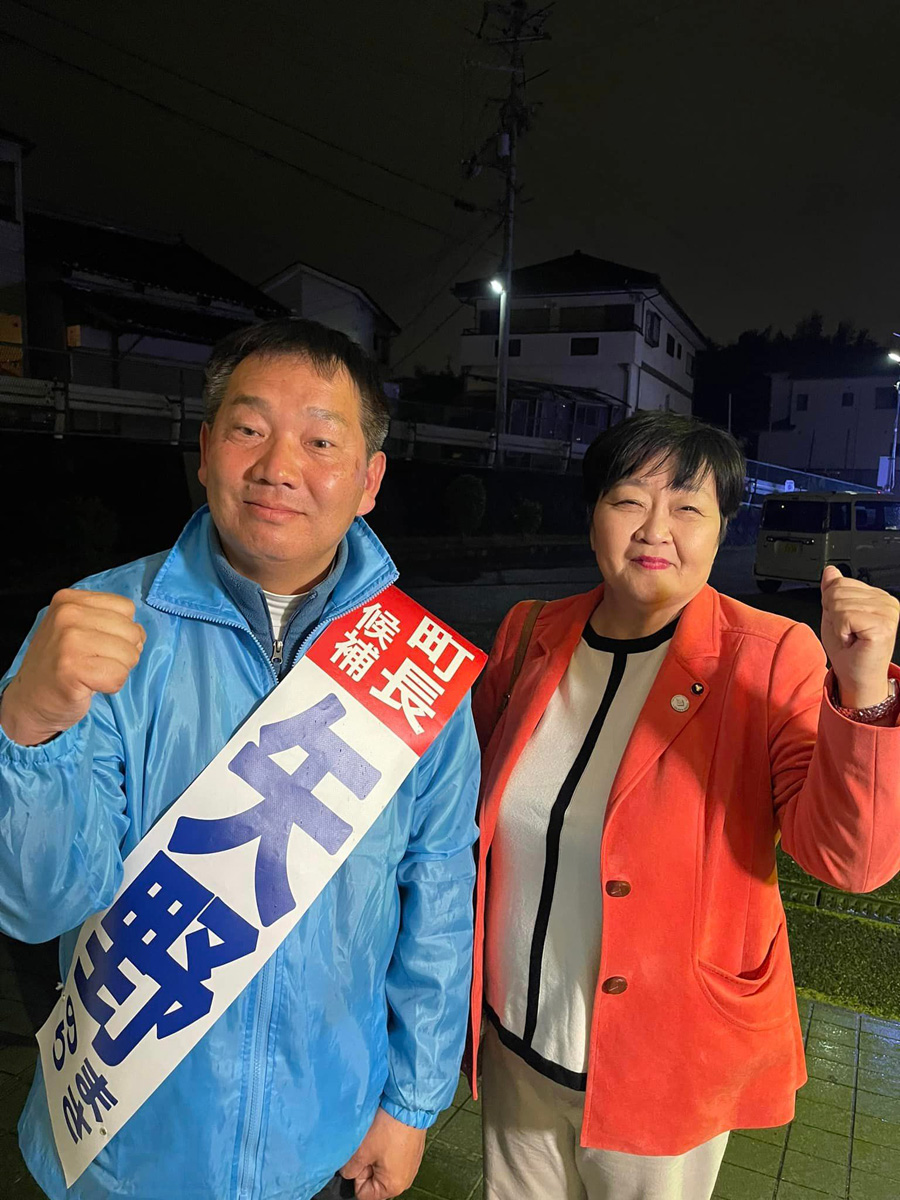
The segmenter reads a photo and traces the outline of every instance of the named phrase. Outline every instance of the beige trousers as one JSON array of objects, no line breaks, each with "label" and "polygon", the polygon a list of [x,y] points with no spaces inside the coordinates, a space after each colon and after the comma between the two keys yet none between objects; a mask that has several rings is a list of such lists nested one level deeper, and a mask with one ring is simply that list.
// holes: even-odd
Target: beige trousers
[{"label": "beige trousers", "polygon": [[495,1030],[489,1026],[484,1037],[482,1092],[485,1200],[710,1200],[727,1143],[728,1132],[679,1156],[644,1156],[580,1147],[584,1095],[542,1076],[501,1044]]}]

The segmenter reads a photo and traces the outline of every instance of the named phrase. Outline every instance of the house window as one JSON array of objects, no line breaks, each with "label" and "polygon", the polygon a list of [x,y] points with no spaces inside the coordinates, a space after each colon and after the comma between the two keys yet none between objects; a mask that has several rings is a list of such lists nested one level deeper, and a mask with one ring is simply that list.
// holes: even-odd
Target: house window
[{"label": "house window", "polygon": [[685,356],[685,369],[688,376],[693,378],[695,374],[695,356],[688,352]]},{"label": "house window", "polygon": [[[508,345],[508,356],[511,358],[521,356],[521,339],[515,338],[510,338]],[[499,338],[494,343],[494,357],[497,357],[499,352]]]},{"label": "house window", "polygon": [[682,357],[682,352],[683,348],[681,343],[677,343],[677,352],[676,356],[679,361]]},{"label": "house window", "polygon": [[842,407],[852,407],[854,404],[854,394],[851,392],[846,392],[842,394]]},{"label": "house window", "polygon": [[479,312],[478,327],[479,334],[497,334],[499,331],[499,308],[483,309]]},{"label": "house window", "polygon": [[647,314],[645,325],[645,339],[648,345],[652,347],[657,347],[660,342],[660,335],[661,319],[659,314],[653,310],[649,310]]},{"label": "house window", "polygon": [[574,337],[570,339],[570,356],[586,356],[597,355],[599,352],[599,337]]},{"label": "house window", "polygon": [[675,353],[675,340],[673,335],[668,334],[666,340],[666,352],[669,357],[674,357]]},{"label": "house window", "polygon": [[804,412],[808,410],[808,394],[797,394],[795,398],[795,408],[797,412]]},{"label": "house window", "polygon": [[561,307],[559,311],[559,331],[569,332],[588,331],[619,332],[634,330],[634,305],[582,305]]},{"label": "house window", "polygon": [[550,308],[513,308],[510,315],[510,326],[511,332],[518,333],[547,332],[550,327]]},{"label": "house window", "polygon": [[880,387],[875,389],[875,409],[881,409],[894,410],[897,406],[897,389],[893,386],[889,387]]}]

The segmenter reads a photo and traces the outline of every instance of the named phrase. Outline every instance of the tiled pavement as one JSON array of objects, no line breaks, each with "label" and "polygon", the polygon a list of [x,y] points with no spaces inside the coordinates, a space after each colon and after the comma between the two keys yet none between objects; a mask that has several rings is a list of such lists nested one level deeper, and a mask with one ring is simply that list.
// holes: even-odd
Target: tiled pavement
[{"label": "tiled pavement", "polygon": [[[801,1000],[800,1009],[806,1040],[809,1081],[798,1097],[796,1119],[789,1127],[732,1134],[715,1193],[716,1200],[825,1200],[826,1196],[848,1200],[900,1200],[900,1024],[876,1020],[841,1009]],[[461,1083],[453,1104],[429,1134],[425,1157],[414,1187],[405,1194],[408,1200],[478,1200],[482,1196],[479,1106],[472,1102],[466,1086]]]},{"label": "tiled pavement", "polygon": [[[799,1095],[795,1123],[787,1127],[733,1134],[715,1192],[716,1200],[900,1200],[900,1024],[876,1020],[841,1009],[800,1000],[811,1080]],[[12,964],[0,961],[0,1195],[5,1200],[39,1200],[42,1194],[25,1171],[17,1147],[14,1129],[32,1077],[36,1054],[31,1033],[33,1019]],[[452,1105],[429,1132],[425,1157],[414,1187],[405,1194],[405,1200],[481,1200],[482,1190],[479,1108],[462,1082]]]}]

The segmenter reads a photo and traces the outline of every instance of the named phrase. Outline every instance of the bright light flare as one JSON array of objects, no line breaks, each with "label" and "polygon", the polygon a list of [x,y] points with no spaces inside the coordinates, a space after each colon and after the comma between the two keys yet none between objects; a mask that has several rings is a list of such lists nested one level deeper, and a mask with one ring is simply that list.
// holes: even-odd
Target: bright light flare
[{"label": "bright light flare", "polygon": [[888,353],[888,357],[892,362],[900,363],[900,353],[894,352],[893,351]]},{"label": "bright light flare", "polygon": [[[495,294],[500,295],[504,293],[504,285],[500,279],[495,278],[490,281],[490,287]],[[900,356],[898,356],[898,361],[900,361]]]}]

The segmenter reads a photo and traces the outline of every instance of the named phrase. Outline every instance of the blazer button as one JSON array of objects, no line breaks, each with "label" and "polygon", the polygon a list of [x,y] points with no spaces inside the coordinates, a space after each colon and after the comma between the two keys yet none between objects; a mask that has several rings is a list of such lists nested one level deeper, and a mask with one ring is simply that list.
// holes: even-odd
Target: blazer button
[{"label": "blazer button", "polygon": [[628,896],[632,889],[629,882],[622,880],[609,880],[606,885],[606,891],[610,896],[619,898]]},{"label": "blazer button", "polygon": [[608,994],[620,994],[627,990],[628,984],[626,979],[622,977],[614,976],[605,980],[602,986],[602,991]]}]

